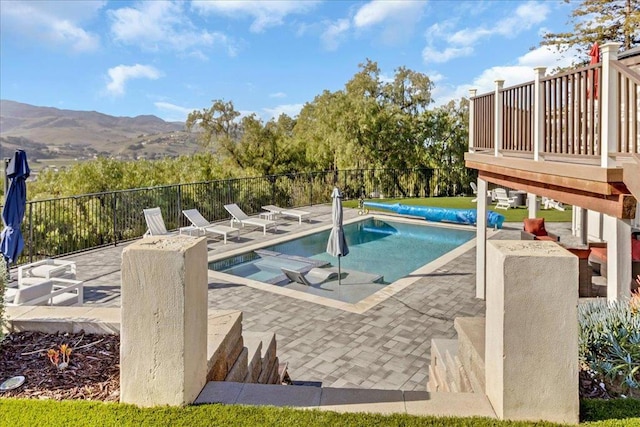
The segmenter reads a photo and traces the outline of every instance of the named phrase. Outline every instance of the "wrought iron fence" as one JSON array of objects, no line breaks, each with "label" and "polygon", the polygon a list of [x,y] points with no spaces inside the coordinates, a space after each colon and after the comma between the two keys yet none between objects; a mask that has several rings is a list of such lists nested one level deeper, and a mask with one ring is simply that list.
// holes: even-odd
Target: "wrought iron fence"
[{"label": "wrought iron fence", "polygon": [[28,202],[22,228],[26,246],[17,264],[111,245],[137,238],[144,234],[146,227],[142,212],[144,208],[160,206],[167,229],[174,230],[187,224],[181,211],[196,208],[211,222],[227,219],[228,215],[223,206],[235,202],[248,214],[259,213],[263,205],[270,204],[291,207],[329,203],[332,187],[338,184],[346,199],[384,195],[389,198],[424,197],[457,195],[469,191],[469,182],[474,179],[473,170],[459,168],[443,172],[438,169],[393,170],[389,169],[365,169],[284,174],[252,178],[241,178],[115,191]]}]

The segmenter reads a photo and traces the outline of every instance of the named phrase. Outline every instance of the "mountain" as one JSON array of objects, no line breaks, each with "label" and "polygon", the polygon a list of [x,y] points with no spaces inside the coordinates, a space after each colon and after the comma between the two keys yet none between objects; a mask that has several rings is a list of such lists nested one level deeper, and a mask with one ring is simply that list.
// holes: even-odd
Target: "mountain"
[{"label": "mountain", "polygon": [[199,148],[194,137],[185,131],[185,124],[180,122],[167,122],[153,115],[143,115],[135,117],[116,117],[93,111],[77,111],[35,106],[8,100],[0,100],[0,140],[4,157],[18,148],[26,149],[31,160],[48,159],[83,159],[92,158],[99,155],[126,159],[155,158],[193,153]]}]

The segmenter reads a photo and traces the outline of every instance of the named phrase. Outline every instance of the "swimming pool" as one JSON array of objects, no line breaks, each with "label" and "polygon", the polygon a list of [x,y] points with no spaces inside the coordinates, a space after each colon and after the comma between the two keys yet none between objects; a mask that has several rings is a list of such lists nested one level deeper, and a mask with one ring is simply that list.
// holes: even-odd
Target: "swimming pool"
[{"label": "swimming pool", "polygon": [[[361,272],[373,276],[381,276],[377,281],[380,285],[388,284],[408,275],[414,271],[474,238],[475,230],[413,224],[372,218],[361,221],[345,225],[345,237],[349,247],[349,254],[341,259],[341,267],[343,271]],[[279,267],[287,267],[291,269],[299,269],[309,265],[309,259],[317,266],[337,266],[337,258],[325,253],[330,230],[320,232],[263,248],[264,250],[286,255],[277,259],[268,258],[263,251],[262,256],[254,251],[238,256],[210,263],[210,269],[261,282],[285,286],[289,283],[282,273]],[[379,290],[380,286],[372,286],[372,292]],[[336,296],[329,294],[329,299]]]}]

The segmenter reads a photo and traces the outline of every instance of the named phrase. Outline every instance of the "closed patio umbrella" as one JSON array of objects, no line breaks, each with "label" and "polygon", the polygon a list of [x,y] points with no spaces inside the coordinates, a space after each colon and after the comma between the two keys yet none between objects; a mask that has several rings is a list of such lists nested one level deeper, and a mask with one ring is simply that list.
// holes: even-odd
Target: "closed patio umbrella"
[{"label": "closed patio umbrella", "polygon": [[337,187],[334,187],[332,194],[332,228],[328,240],[326,252],[333,256],[338,256],[338,270],[339,286],[341,283],[341,269],[340,260],[342,256],[346,256],[349,252],[344,234],[343,225],[342,195]]},{"label": "closed patio umbrella", "polygon": [[21,232],[21,224],[24,216],[26,205],[26,179],[30,173],[26,153],[22,150],[17,149],[7,168],[5,177],[9,179],[9,184],[2,212],[2,219],[4,224],[4,228],[0,236],[0,251],[6,260],[7,264],[15,262],[22,251],[24,246],[24,241]]}]

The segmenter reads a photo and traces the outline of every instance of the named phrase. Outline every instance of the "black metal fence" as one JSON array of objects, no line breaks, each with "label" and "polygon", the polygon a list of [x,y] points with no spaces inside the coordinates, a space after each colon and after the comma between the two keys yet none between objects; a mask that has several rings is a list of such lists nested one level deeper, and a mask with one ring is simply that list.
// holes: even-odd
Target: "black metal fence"
[{"label": "black metal fence", "polygon": [[339,185],[346,199],[382,195],[387,198],[445,196],[458,195],[470,190],[468,184],[473,179],[471,170],[462,168],[458,170],[416,169],[409,170],[366,169],[274,175],[254,178],[230,179],[108,192],[28,202],[22,228],[26,246],[17,264],[32,262],[39,259],[58,256],[119,243],[140,237],[147,231],[142,209],[160,206],[167,229],[172,230],[188,224],[180,211],[196,208],[211,222],[230,218],[223,205],[236,202],[247,214],[254,214],[261,211],[261,206],[269,204],[291,207],[328,203],[333,185]]}]

